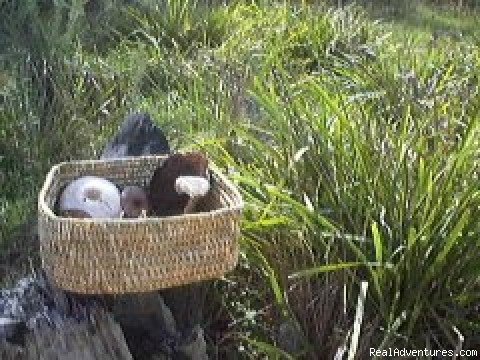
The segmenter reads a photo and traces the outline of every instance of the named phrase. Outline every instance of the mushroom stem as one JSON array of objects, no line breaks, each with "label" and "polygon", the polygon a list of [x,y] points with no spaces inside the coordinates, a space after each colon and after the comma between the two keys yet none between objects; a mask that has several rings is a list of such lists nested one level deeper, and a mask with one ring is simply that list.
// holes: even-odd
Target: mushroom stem
[{"label": "mushroom stem", "polygon": [[184,209],[184,214],[193,213],[200,197],[190,197]]}]

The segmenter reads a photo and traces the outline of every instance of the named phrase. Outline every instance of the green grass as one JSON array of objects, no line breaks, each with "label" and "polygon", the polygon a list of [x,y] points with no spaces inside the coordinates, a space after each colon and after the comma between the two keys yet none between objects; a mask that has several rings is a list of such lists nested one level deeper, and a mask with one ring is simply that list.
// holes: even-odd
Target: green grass
[{"label": "green grass", "polygon": [[[372,14],[353,6],[340,10],[315,5],[237,2],[226,6],[206,8],[194,2],[171,0],[160,10],[146,3],[134,9],[109,2],[100,16],[112,19],[110,27],[98,26],[78,7],[63,30],[62,47],[38,31],[42,47],[19,38],[6,44],[0,78],[3,89],[0,95],[1,227],[5,252],[16,228],[33,212],[36,194],[49,167],[60,160],[95,156],[130,109],[149,111],[171,139],[175,149],[202,148],[239,186],[246,201],[240,266],[216,285],[213,304],[223,303],[222,307],[208,310],[229,324],[216,342],[209,342],[210,350],[240,358],[256,358],[265,353],[271,358],[332,358],[339,348],[364,359],[370,347],[457,348],[460,334],[465,338],[463,348],[473,347],[480,323],[474,309],[479,303],[479,215],[480,209],[479,162],[480,128],[478,82],[480,59],[474,17],[421,6],[417,11],[394,20],[372,21]],[[465,34],[460,37],[449,34],[431,38],[437,30]],[[287,349],[282,338],[299,340]],[[9,31],[23,22],[12,17]],[[363,283],[369,283],[366,297],[360,296]],[[23,17],[36,11],[26,6]]]},{"label": "green grass", "polygon": [[464,14],[451,10],[445,10],[439,11],[434,8],[425,6],[418,6],[415,11],[408,14],[405,19],[405,23],[413,28],[423,29],[430,32],[437,33],[445,32],[447,35],[460,36],[470,36],[478,38],[479,32],[476,15],[475,13],[469,14]]}]

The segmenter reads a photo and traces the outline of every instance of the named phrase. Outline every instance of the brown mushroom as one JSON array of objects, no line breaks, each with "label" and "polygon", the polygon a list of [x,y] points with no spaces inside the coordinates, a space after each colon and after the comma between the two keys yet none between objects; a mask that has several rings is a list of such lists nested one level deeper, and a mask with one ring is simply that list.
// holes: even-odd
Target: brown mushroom
[{"label": "brown mushroom", "polygon": [[135,186],[126,186],[123,190],[121,194],[121,206],[125,217],[132,218],[140,217],[144,213],[148,210],[148,201],[146,193],[141,187]]},{"label": "brown mushroom", "polygon": [[192,176],[208,178],[208,160],[204,154],[197,152],[182,154],[174,154],[168,157],[160,167],[156,169],[149,184],[148,197],[150,208],[150,214],[154,216],[166,216],[184,213],[186,206],[191,198],[185,193],[177,193],[175,186],[177,179],[182,176]]}]

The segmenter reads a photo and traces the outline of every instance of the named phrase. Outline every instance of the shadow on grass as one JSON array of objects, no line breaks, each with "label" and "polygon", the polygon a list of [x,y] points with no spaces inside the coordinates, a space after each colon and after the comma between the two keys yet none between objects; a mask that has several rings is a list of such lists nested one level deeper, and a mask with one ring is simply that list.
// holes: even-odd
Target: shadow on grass
[{"label": "shadow on grass", "polygon": [[416,5],[402,11],[394,11],[389,8],[384,8],[369,6],[365,7],[366,11],[374,18],[380,18],[399,26],[405,30],[414,34],[427,34],[435,38],[448,36],[454,39],[459,39],[463,37],[470,37],[480,39],[480,29],[477,24],[478,10],[460,11],[450,8],[421,5]]}]

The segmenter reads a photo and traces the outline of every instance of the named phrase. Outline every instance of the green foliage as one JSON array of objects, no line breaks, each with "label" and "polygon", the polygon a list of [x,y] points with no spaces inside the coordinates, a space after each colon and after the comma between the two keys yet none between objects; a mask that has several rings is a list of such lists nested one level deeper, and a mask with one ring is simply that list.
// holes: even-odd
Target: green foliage
[{"label": "green foliage", "polygon": [[[29,214],[46,171],[54,163],[71,158],[94,157],[129,109],[150,111],[178,149],[201,148],[239,185],[245,200],[241,261],[238,269],[217,285],[207,321],[210,325],[218,311],[219,322],[227,322],[218,344],[210,344],[220,356],[288,358],[333,358],[341,348],[363,359],[369,347],[448,348],[458,346],[457,333],[463,334],[467,345],[480,326],[474,309],[480,301],[479,274],[479,134],[480,128],[478,84],[480,53],[474,39],[476,31],[472,26],[468,37],[430,37],[434,30],[419,30],[404,18],[394,24],[372,21],[367,12],[353,5],[339,10],[305,3],[241,2],[209,8],[195,1],[172,0],[162,3],[145,1],[135,5],[98,0],[96,12],[81,2],[52,2],[44,18],[34,19],[41,8],[38,2],[2,2],[1,12],[8,8],[9,21],[1,24],[0,32],[17,35],[6,39],[0,72],[0,163],[2,237],[8,238]],[[287,349],[281,332],[287,329],[289,338],[299,338],[294,348]],[[360,289],[367,281],[369,290],[364,298]],[[431,10],[439,18],[451,16]]]},{"label": "green foliage", "polygon": [[[418,333],[436,337],[443,331],[446,339],[452,339],[451,330],[441,323],[429,334],[437,320],[450,316],[450,324],[460,327],[464,320],[462,316],[456,317],[459,297],[465,292],[474,296],[478,288],[478,271],[474,271],[478,249],[478,226],[475,219],[478,214],[478,118],[475,114],[457,136],[458,140],[448,148],[431,146],[422,131],[432,125],[427,116],[412,118],[408,110],[392,125],[370,107],[346,102],[337,87],[329,93],[327,84],[313,77],[292,86],[286,98],[261,87],[256,94],[268,108],[268,116],[279,130],[276,137],[267,145],[256,140],[253,134],[242,138],[243,150],[250,154],[247,166],[256,170],[248,179],[258,181],[257,187],[250,188],[256,194],[261,183],[277,184],[283,191],[258,205],[258,209],[269,209],[273,218],[285,216],[295,231],[303,230],[302,240],[313,253],[328,253],[328,258],[312,260],[325,264],[310,272],[316,273],[352,267],[344,261],[359,261],[368,267],[358,272],[359,278],[366,277],[374,286],[372,312],[379,315],[387,334],[400,317],[407,316],[406,324],[399,332],[408,338],[407,345],[418,340]],[[290,233],[282,236],[287,245],[283,251],[290,253],[295,244]],[[324,233],[338,232],[336,244],[325,243]],[[285,199],[285,192],[296,198],[295,203]],[[360,243],[345,234],[364,239]],[[299,160],[296,153],[306,146]],[[415,345],[425,346],[424,337]],[[274,252],[280,251],[277,239]],[[291,132],[283,132],[282,128],[291,128]],[[458,264],[454,272],[450,264]],[[474,330],[463,327],[467,333]],[[305,202],[305,210],[300,203]]]}]

